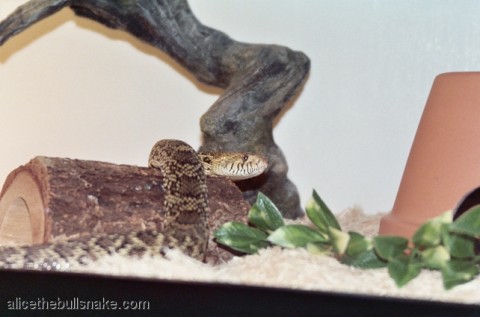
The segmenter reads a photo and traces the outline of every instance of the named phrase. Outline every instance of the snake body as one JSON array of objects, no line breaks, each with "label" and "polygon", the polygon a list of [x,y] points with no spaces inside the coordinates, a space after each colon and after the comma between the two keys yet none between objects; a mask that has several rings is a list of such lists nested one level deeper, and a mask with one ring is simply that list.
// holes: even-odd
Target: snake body
[{"label": "snake body", "polygon": [[185,142],[177,140],[161,140],[154,145],[149,156],[149,167],[160,169],[163,175],[164,207],[164,218],[161,230],[144,230],[121,234],[112,234],[88,237],[75,240],[55,242],[41,245],[0,247],[0,268],[12,268],[42,270],[68,270],[72,264],[78,264],[85,265],[105,255],[112,254],[118,254],[128,256],[157,255],[162,254],[165,248],[178,248],[186,254],[198,259],[202,259],[206,250],[209,237],[208,218],[208,192],[206,184],[206,175],[221,176],[237,179],[243,179],[260,175],[267,167],[267,162],[265,158],[259,155],[240,153],[198,153]]}]

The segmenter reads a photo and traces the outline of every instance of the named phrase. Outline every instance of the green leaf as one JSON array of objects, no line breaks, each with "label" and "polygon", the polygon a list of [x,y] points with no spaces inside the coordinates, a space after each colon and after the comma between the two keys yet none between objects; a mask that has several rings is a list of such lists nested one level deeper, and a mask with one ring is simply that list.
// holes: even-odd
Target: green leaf
[{"label": "green leaf", "polygon": [[434,220],[440,222],[444,224],[448,224],[452,223],[453,219],[453,210],[449,210],[434,218]]},{"label": "green leaf", "polygon": [[419,247],[432,247],[441,244],[442,232],[442,228],[446,225],[451,223],[452,216],[452,212],[449,211],[427,222],[420,227],[414,234],[412,238],[412,242]]},{"label": "green leaf", "polygon": [[358,255],[359,254],[372,249],[373,248],[372,239],[355,232],[349,232],[350,239],[347,248],[345,252],[346,255],[354,257]]},{"label": "green leaf", "polygon": [[307,215],[312,222],[316,225],[321,232],[327,234],[328,232],[328,228],[331,227],[341,230],[341,228],[338,222],[333,214],[328,207],[318,195],[314,189],[312,195],[312,196],[307,203],[306,210]]},{"label": "green leaf", "polygon": [[450,230],[456,232],[464,234],[473,237],[480,237],[480,205],[476,205],[469,209],[453,222],[450,226]]},{"label": "green leaf", "polygon": [[402,237],[392,236],[377,236],[373,238],[373,242],[374,248],[379,257],[385,260],[390,260],[404,254],[408,246],[408,239]]},{"label": "green leaf", "polygon": [[255,228],[250,227],[242,223],[234,222],[227,222],[214,232],[214,236],[217,242],[238,251],[251,254],[256,252],[260,249],[266,247],[270,244],[267,241],[267,234]]},{"label": "green leaf", "polygon": [[305,247],[308,243],[317,242],[329,242],[328,237],[315,230],[303,225],[292,224],[290,225],[286,225],[281,227],[276,230],[269,236],[267,240],[274,244],[287,248]]},{"label": "green leaf", "polygon": [[420,251],[421,257],[425,267],[431,269],[440,269],[445,266],[450,259],[450,254],[445,246],[439,245],[440,246],[431,247],[424,250]]},{"label": "green leaf", "polygon": [[349,234],[335,228],[331,227],[330,230],[330,241],[337,255],[343,255],[345,252],[347,248],[350,239],[350,235]]},{"label": "green leaf", "polygon": [[265,232],[270,233],[280,227],[284,225],[284,222],[281,213],[269,198],[263,194],[259,192],[257,198],[256,202],[251,208],[248,215],[249,222],[254,225],[259,229]]},{"label": "green leaf", "polygon": [[442,269],[442,273],[444,288],[448,290],[458,285],[463,284],[473,279],[479,272],[477,265],[473,261],[463,260],[451,260]]},{"label": "green leaf", "polygon": [[358,268],[367,269],[374,269],[383,268],[387,266],[388,262],[384,261],[378,257],[374,250],[370,249],[357,254],[353,256],[344,255],[340,260],[342,263],[353,266]]},{"label": "green leaf", "polygon": [[415,261],[412,261],[410,257],[406,256],[399,256],[399,257],[392,259],[388,262],[388,270],[389,274],[395,282],[398,288],[402,287],[417,276],[421,272],[422,264]]},{"label": "green leaf", "polygon": [[443,244],[447,249],[452,257],[461,259],[470,258],[475,256],[475,239],[471,237],[453,232],[450,231],[448,226],[446,230],[443,231],[442,238]]},{"label": "green leaf", "polygon": [[306,248],[308,252],[314,255],[333,255],[332,248],[332,247],[329,243],[321,242],[310,242],[306,244]]}]

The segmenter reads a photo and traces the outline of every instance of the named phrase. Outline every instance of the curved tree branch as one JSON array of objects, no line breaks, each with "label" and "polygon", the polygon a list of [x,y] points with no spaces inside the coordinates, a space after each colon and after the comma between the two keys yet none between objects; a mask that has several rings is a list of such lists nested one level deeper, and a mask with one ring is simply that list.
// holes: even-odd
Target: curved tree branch
[{"label": "curved tree branch", "polygon": [[192,73],[199,81],[225,89],[224,93],[201,118],[201,129],[204,135],[204,144],[200,150],[243,150],[263,153],[269,158],[270,164],[269,170],[264,177],[246,181],[239,184],[248,200],[253,203],[258,191],[262,191],[276,203],[286,216],[293,218],[302,214],[296,188],[287,178],[288,167],[285,158],[273,139],[272,128],[274,118],[279,114],[291,97],[295,95],[309,71],[310,61],[303,53],[290,50],[286,47],[274,45],[255,45],[237,42],[221,32],[208,27],[200,23],[193,14],[186,0],[31,0],[20,7],[0,24],[0,45],[29,26],[65,7],[69,7],[78,15],[92,19],[109,27],[123,30],[164,51]]}]

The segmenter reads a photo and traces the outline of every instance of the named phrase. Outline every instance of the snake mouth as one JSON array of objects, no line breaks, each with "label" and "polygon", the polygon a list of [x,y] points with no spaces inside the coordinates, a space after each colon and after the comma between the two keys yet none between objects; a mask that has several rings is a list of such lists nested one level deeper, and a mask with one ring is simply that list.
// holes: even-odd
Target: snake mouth
[{"label": "snake mouth", "polygon": [[236,175],[232,174],[225,176],[229,179],[233,181],[236,181],[248,179],[256,177],[264,173],[263,172],[263,171],[259,172],[255,172],[247,175]]},{"label": "snake mouth", "polygon": [[264,173],[268,166],[268,161],[264,157],[259,155],[245,154],[241,159],[234,162],[227,163],[223,165],[222,171],[222,175],[230,179],[235,181],[248,179],[256,177]]}]

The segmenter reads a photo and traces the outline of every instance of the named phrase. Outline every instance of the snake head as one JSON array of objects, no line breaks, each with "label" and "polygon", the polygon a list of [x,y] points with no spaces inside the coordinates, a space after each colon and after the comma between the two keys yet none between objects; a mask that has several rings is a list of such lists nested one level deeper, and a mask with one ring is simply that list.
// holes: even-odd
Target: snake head
[{"label": "snake head", "polygon": [[231,152],[217,153],[198,153],[203,165],[206,175],[225,177],[232,180],[241,180],[255,177],[263,173],[268,168],[268,161],[264,156],[256,154]]}]

